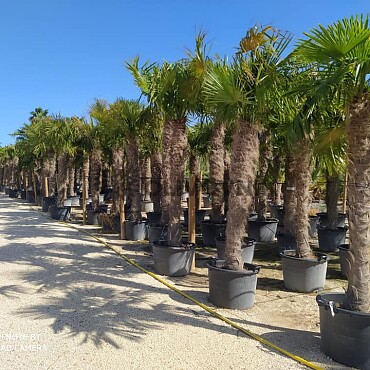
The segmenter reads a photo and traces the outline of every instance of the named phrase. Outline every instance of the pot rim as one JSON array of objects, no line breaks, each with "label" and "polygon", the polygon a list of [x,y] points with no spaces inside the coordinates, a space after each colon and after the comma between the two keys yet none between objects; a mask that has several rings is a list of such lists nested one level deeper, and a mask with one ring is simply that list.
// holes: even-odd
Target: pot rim
[{"label": "pot rim", "polygon": [[330,259],[329,255],[319,252],[314,252],[314,255],[318,257],[317,259],[312,259],[296,257],[292,255],[286,254],[287,253],[296,253],[296,250],[294,249],[288,249],[279,253],[281,258],[286,258],[299,261],[314,262],[321,263],[325,263],[329,261]]}]

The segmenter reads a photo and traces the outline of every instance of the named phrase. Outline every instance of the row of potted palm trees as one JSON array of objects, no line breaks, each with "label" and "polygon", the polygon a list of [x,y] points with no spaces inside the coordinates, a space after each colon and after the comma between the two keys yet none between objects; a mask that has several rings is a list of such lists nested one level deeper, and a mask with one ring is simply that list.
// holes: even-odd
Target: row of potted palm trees
[{"label": "row of potted palm trees", "polygon": [[[22,171],[30,173],[33,182],[38,179],[44,196],[57,189],[58,205],[62,205],[68,191],[66,183],[73,183],[74,165],[82,169],[80,175],[86,195],[88,177],[94,208],[98,207],[102,178],[101,158],[112,167],[113,207],[124,223],[125,217],[124,197],[132,221],[141,219],[141,192],[140,179],[146,171],[139,166],[149,157],[151,164],[151,187],[154,210],[161,213],[161,224],[167,226],[166,246],[179,247],[183,244],[181,230],[181,204],[188,153],[207,153],[212,204],[210,220],[219,225],[224,219],[227,210],[225,261],[221,270],[242,272],[246,268],[240,253],[250,211],[256,202],[259,220],[266,217],[267,185],[269,176],[275,176],[272,182],[279,182],[281,172],[285,173],[284,205],[285,209],[285,233],[294,236],[296,241],[295,258],[303,260],[315,259],[309,243],[308,222],[309,192],[314,165],[319,161],[331,179],[336,179],[340,173],[338,169],[345,154],[348,174],[348,204],[350,269],[345,296],[329,298],[334,306],[321,297],[318,303],[323,307],[333,307],[337,310],[370,312],[369,261],[369,169],[370,110],[368,75],[370,71],[370,30],[367,17],[355,16],[335,23],[327,27],[320,26],[310,31],[291,53],[286,56],[292,35],[267,27],[255,27],[248,30],[231,60],[210,57],[204,34],[197,35],[195,50],[178,62],[148,63],[140,64],[137,58],[125,64],[142,93],[141,102],[118,99],[110,104],[99,99],[90,109],[90,123],[81,118],[52,116],[41,109],[35,110],[26,124],[16,132],[17,140],[15,146],[1,149],[2,176],[7,177],[9,182],[16,182]],[[203,147],[194,137],[194,131],[209,139]],[[337,210],[336,203],[329,215],[329,225],[334,225]],[[188,127],[188,122],[199,122],[196,129]],[[332,355],[333,348],[323,348]],[[256,192],[257,181],[260,185]]]}]

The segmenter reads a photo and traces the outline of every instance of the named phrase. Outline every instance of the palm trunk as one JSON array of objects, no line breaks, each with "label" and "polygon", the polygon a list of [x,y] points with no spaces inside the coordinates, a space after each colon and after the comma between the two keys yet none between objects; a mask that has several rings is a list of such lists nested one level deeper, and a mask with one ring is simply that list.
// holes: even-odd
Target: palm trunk
[{"label": "palm trunk", "polygon": [[68,182],[69,180],[68,188],[68,192],[70,196],[74,196],[75,194],[75,173],[76,169],[74,163],[71,163],[68,168]]},{"label": "palm trunk", "polygon": [[164,129],[163,146],[163,187],[162,206],[166,207],[162,215],[162,221],[165,221],[165,218],[168,217],[168,224],[167,243],[171,246],[178,246],[182,244],[181,227],[180,221],[181,213],[181,200],[183,189],[184,177],[186,158],[187,141],[186,124],[186,118],[175,120],[170,120],[166,121]]},{"label": "palm trunk", "polygon": [[258,218],[261,220],[266,220],[267,209],[268,193],[268,189],[265,184],[269,163],[272,157],[271,138],[269,131],[266,130],[261,133],[260,138],[260,145],[259,166],[257,178],[257,208]]},{"label": "palm trunk", "polygon": [[348,285],[344,307],[355,311],[370,312],[370,273],[369,269],[370,263],[369,259],[370,237],[369,223],[370,217],[370,211],[369,207],[370,201],[370,117],[370,101],[369,96],[365,95],[353,102],[350,108],[350,120],[347,127],[348,147],[348,202],[350,253],[351,257],[350,262],[350,272],[348,278]]},{"label": "palm trunk", "polygon": [[272,191],[273,197],[273,204],[276,205],[281,205],[282,185],[281,171],[282,167],[282,160],[280,155],[276,154],[273,159],[273,169],[272,174],[273,180],[274,182]]},{"label": "palm trunk", "polygon": [[215,122],[213,129],[211,141],[210,145],[209,164],[210,187],[211,203],[212,210],[211,211],[210,218],[212,222],[221,222],[223,218],[224,208],[224,181],[225,165],[224,161],[225,151],[224,145],[225,137],[225,127],[223,123]]},{"label": "palm trunk", "polygon": [[82,201],[83,219],[83,223],[85,226],[86,222],[86,206],[88,195],[89,188],[88,181],[89,176],[90,160],[89,156],[85,156],[83,161],[82,170]]},{"label": "palm trunk", "polygon": [[311,163],[312,153],[310,142],[308,139],[303,139],[297,143],[294,159],[295,164],[296,184],[297,205],[296,206],[296,234],[297,246],[296,253],[297,257],[306,258],[312,258],[312,252],[309,243],[309,236],[308,232],[309,222],[309,218],[308,213],[310,201],[309,186],[310,188],[312,167]]},{"label": "palm trunk", "polygon": [[200,198],[202,193],[200,187],[201,187],[200,168],[200,163],[199,159],[196,155],[192,154],[190,154],[189,163],[189,171],[190,175],[194,175],[195,183],[195,205],[196,211],[200,209],[201,200],[203,199]]},{"label": "palm trunk", "polygon": [[284,234],[288,236],[295,236],[296,232],[296,226],[295,228],[296,220],[296,207],[297,203],[296,190],[296,181],[294,163],[294,159],[290,153],[286,156],[285,163],[285,176],[284,199]]},{"label": "palm trunk", "polygon": [[231,158],[231,154],[229,151],[225,150],[224,155],[224,174],[223,181],[224,201],[224,213],[225,217],[226,217],[228,213],[229,193],[230,170]]},{"label": "palm trunk", "polygon": [[106,161],[102,161],[102,182],[101,191],[102,193],[106,193],[110,183],[110,171],[108,163]]},{"label": "palm trunk", "polygon": [[148,157],[143,157],[140,162],[141,183],[141,193],[144,197],[144,201],[150,201],[151,185],[151,173],[150,158]]},{"label": "palm trunk", "polygon": [[137,139],[134,136],[132,139],[131,137],[127,146],[127,170],[129,174],[130,181],[129,182],[131,197],[131,213],[130,218],[133,220],[137,220],[141,219],[141,203],[140,180],[139,153],[139,144]]},{"label": "palm trunk", "polygon": [[101,189],[102,179],[102,174],[101,176],[102,168],[102,162],[101,160],[102,152],[100,148],[94,148],[91,154],[90,165],[90,179],[89,177],[91,191],[92,201],[92,206],[93,210],[97,210],[99,206],[99,197]]},{"label": "palm trunk", "polygon": [[156,151],[152,154],[151,159],[151,199],[153,203],[153,208],[154,212],[161,212],[161,199],[162,187],[161,183],[162,177],[162,157],[161,153]]},{"label": "palm trunk", "polygon": [[230,191],[228,207],[228,219],[226,231],[226,246],[225,251],[227,268],[234,270],[243,270],[243,262],[241,252],[241,248],[242,238],[245,236],[246,224],[251,203],[252,203],[258,163],[259,153],[259,143],[257,126],[248,122],[240,121],[238,127],[235,131],[233,138],[230,172]]},{"label": "palm trunk", "polygon": [[57,187],[56,182],[56,157],[55,153],[51,151],[47,151],[46,155],[44,159],[44,164],[45,172],[44,177],[45,175],[48,179],[48,188],[49,196],[53,196],[55,195],[56,187]]},{"label": "palm trunk", "polygon": [[[113,194],[112,211],[115,215],[120,213],[120,201],[121,203],[120,194],[120,187],[123,187],[124,183],[124,149],[121,147],[115,147],[113,150],[113,189]],[[124,199],[121,200],[124,201]]]},{"label": "palm trunk", "polygon": [[327,174],[326,179],[327,179],[326,184],[326,202],[327,208],[328,224],[327,228],[333,230],[337,229],[338,210],[339,188],[339,175],[335,174],[331,175]]},{"label": "palm trunk", "polygon": [[67,196],[67,190],[68,168],[68,155],[64,153],[63,153],[58,156],[58,163],[57,184],[57,206],[59,207],[63,207],[64,205],[64,201],[66,200]]}]

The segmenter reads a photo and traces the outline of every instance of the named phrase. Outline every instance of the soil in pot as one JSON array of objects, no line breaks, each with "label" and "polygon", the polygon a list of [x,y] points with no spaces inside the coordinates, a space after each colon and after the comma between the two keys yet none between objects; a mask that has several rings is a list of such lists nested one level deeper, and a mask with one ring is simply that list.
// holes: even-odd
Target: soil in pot
[{"label": "soil in pot", "polygon": [[225,260],[210,259],[208,263],[209,289],[209,301],[218,307],[242,310],[250,308],[254,306],[257,282],[257,274],[259,273],[260,267],[252,264],[245,263],[243,271],[236,271],[225,269]]},{"label": "soil in pot", "polygon": [[[241,244],[243,262],[246,263],[251,263],[253,259],[256,242],[256,240],[252,238],[248,237],[244,237],[243,239],[242,246]],[[226,238],[224,234],[216,238],[216,243],[218,259],[223,260],[225,260],[225,248]]]},{"label": "soil in pot", "polygon": [[327,356],[335,361],[350,367],[362,369],[370,369],[370,353],[369,349],[370,337],[370,314],[366,313],[351,311],[341,308],[343,302],[345,297],[345,293],[325,293],[317,296],[316,300],[319,306],[321,341],[321,351]]},{"label": "soil in pot", "polygon": [[315,258],[309,259],[299,258],[295,257],[295,250],[286,250],[280,254],[282,261],[282,265],[284,284],[288,290],[299,292],[310,292],[322,290],[325,284],[328,260],[328,256],[322,253],[316,253]]},{"label": "soil in pot", "polygon": [[192,263],[194,256],[195,248],[194,244],[190,243],[183,244],[182,246],[169,246],[164,242],[154,242],[152,246],[153,250],[153,255],[154,265],[155,271],[159,274],[169,276],[184,276],[189,274],[191,270]]},{"label": "soil in pot", "polygon": [[318,235],[318,241],[320,250],[329,252],[333,252],[338,251],[339,246],[345,243],[347,228],[339,227],[335,230],[329,229],[328,228],[319,226],[317,229]]},{"label": "soil in pot", "polygon": [[203,240],[203,245],[207,246],[216,247],[216,238],[222,234],[224,234],[226,229],[226,222],[220,223],[214,223],[210,221],[204,221],[200,223],[200,227]]},{"label": "soil in pot", "polygon": [[247,224],[248,232],[248,236],[252,238],[256,239],[257,242],[272,242],[275,238],[276,233],[277,229],[278,221],[279,220],[272,218],[264,220],[248,220],[248,226]]}]

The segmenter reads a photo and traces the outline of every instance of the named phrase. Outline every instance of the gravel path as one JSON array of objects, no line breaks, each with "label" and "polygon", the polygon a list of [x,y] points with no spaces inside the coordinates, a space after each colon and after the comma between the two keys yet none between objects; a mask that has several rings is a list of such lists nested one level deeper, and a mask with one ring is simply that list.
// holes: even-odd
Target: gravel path
[{"label": "gravel path", "polygon": [[[140,271],[90,237],[46,218],[27,204],[0,194],[0,369],[64,369],[157,369],[305,369],[306,367],[270,349],[232,328],[146,274]],[[299,355],[323,368],[344,369],[320,354],[318,332],[291,329],[266,321],[269,306],[258,305],[245,312],[222,310],[218,311],[233,319],[239,324],[292,351],[299,348]],[[207,290],[198,283],[205,279],[193,272],[187,279],[167,279],[208,305]],[[151,265],[150,258],[144,253],[136,251],[138,244],[123,242],[112,236],[111,241],[117,248],[126,245],[127,254],[147,267]]]}]

